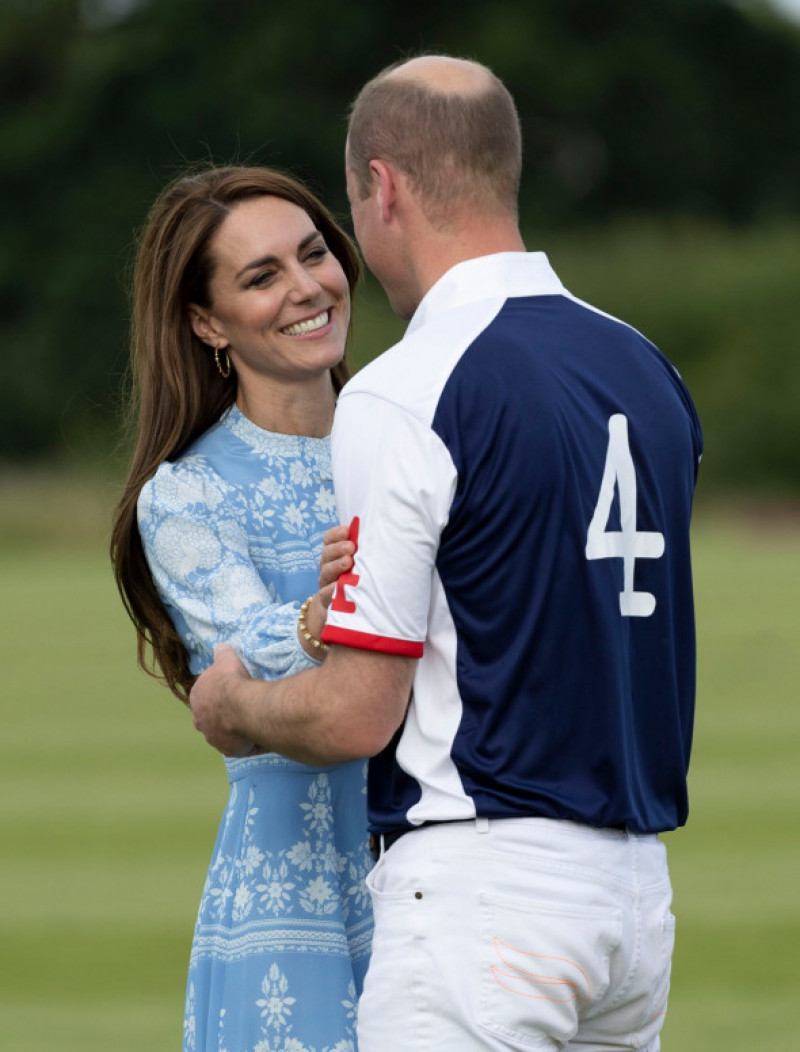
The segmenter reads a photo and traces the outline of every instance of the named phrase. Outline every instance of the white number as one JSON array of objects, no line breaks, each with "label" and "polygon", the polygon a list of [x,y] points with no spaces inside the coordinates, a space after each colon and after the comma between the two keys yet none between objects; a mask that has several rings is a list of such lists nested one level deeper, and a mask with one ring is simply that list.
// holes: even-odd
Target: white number
[{"label": "white number", "polygon": [[[635,562],[636,558],[659,558],[664,554],[665,546],[663,533],[637,531],[637,486],[635,470],[628,439],[628,420],[623,414],[615,414],[609,418],[609,441],[603,475],[596,507],[588,528],[585,553],[587,559],[622,558],[624,588],[620,595],[620,611],[623,616],[651,616],[655,609],[656,601],[652,593],[635,591],[633,587]],[[613,500],[615,485],[619,494],[621,531],[606,531]]]}]

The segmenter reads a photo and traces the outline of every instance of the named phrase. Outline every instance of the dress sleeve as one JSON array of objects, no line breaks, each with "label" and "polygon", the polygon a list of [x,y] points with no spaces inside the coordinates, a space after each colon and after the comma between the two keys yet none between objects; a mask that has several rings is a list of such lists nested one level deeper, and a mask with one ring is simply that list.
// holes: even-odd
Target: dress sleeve
[{"label": "dress sleeve", "polygon": [[297,639],[298,602],[282,602],[275,589],[261,579],[252,561],[246,532],[232,508],[233,502],[225,482],[199,459],[194,463],[164,463],[142,489],[138,503],[138,524],[146,558],[159,594],[187,650],[191,673],[198,674],[213,661],[213,646],[224,642],[232,645],[253,677],[273,680],[314,666]]}]

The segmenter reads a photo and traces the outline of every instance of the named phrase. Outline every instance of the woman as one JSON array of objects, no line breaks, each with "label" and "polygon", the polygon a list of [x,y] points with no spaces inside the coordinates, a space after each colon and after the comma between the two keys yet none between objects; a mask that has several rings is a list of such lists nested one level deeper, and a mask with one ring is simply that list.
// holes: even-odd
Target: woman
[{"label": "woman", "polygon": [[[140,665],[149,644],[162,677],[184,702],[194,677],[211,662],[215,643],[231,642],[254,677],[273,678],[294,673],[325,658],[320,638],[326,601],[317,588],[323,535],[336,523],[328,447],[336,394],[347,376],[343,355],[350,324],[350,297],[360,272],[355,249],[321,204],[297,181],[269,169],[228,167],[180,178],[164,191],[153,207],[140,242],[134,280],[132,343],[138,425],[132,467],[113,527],[112,554],[118,585],[138,633]],[[184,1031],[184,1050],[343,1052],[355,1048],[355,1009],[370,949],[371,916],[363,879],[370,864],[366,841],[364,763],[312,769],[242,743],[240,758],[225,760],[231,787],[200,906],[190,963]]]}]

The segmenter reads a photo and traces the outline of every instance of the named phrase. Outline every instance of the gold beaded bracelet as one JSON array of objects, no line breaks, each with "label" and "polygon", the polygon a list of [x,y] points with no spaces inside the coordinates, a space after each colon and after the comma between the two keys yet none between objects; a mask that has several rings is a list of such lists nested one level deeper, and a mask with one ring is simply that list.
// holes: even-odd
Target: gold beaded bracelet
[{"label": "gold beaded bracelet", "polygon": [[313,599],[313,595],[304,601],[300,608],[298,616],[298,626],[301,636],[315,649],[322,653],[327,652],[329,648],[327,644],[313,636],[306,626],[306,614]]}]

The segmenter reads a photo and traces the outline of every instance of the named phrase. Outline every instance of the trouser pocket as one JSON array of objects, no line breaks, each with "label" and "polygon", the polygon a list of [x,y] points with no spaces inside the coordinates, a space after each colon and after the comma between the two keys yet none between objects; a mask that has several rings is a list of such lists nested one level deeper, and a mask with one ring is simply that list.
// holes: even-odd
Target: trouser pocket
[{"label": "trouser pocket", "polygon": [[505,1040],[510,1049],[557,1049],[576,1034],[581,1013],[603,998],[610,984],[610,957],[622,938],[622,914],[617,908],[593,906],[540,906],[525,901],[485,894],[481,896],[481,971],[479,1025],[486,1031]]}]

